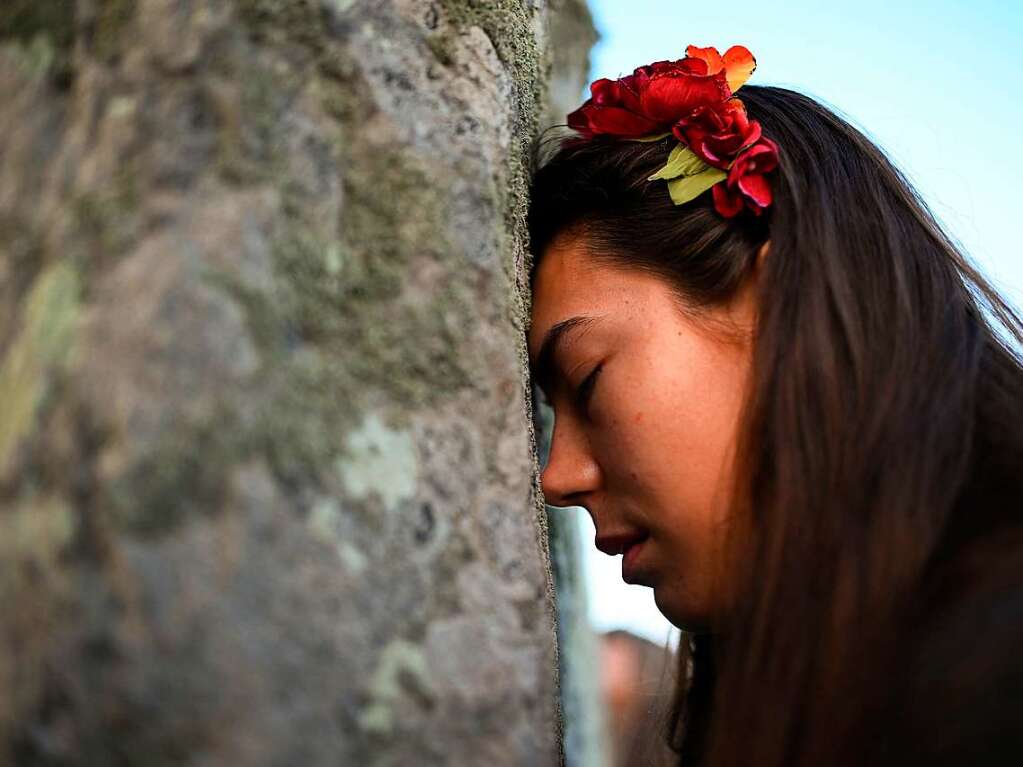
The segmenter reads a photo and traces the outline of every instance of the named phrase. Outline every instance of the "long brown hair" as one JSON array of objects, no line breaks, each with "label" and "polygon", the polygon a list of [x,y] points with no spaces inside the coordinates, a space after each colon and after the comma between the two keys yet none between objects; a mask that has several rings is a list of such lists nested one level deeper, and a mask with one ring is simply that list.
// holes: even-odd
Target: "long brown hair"
[{"label": "long brown hair", "polygon": [[[749,112],[781,149],[772,205],[764,215],[724,219],[714,211],[709,194],[674,207],[663,184],[645,180],[665,161],[675,139],[647,143],[599,139],[539,146],[529,221],[532,253],[538,259],[556,234],[577,227],[600,258],[662,275],[691,308],[727,301],[756,267],[759,311],[754,345],[753,382],[741,429],[736,511],[747,523],[733,539],[728,565],[738,586],[728,617],[713,634],[681,637],[677,694],[666,734],[685,764],[781,766],[898,763],[974,763],[994,747],[1023,748],[1015,721],[1023,714],[1023,391],[1023,322],[950,240],[899,170],[860,132],[815,100],[787,89],[746,85],[741,94]],[[769,255],[758,265],[757,250],[769,240]],[[695,666],[691,683],[684,676],[687,661]]]}]

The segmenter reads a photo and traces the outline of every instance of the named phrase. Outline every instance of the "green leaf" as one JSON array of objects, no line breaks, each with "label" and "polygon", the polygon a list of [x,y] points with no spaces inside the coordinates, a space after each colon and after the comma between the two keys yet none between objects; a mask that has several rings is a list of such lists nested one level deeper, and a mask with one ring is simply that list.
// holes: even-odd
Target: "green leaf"
[{"label": "green leaf", "polygon": [[645,143],[658,141],[673,134],[670,132],[664,132],[662,133],[649,135],[644,137],[630,138],[628,140]]},{"label": "green leaf", "polygon": [[727,178],[727,173],[720,169],[708,166],[706,170],[695,174],[669,180],[668,185],[669,192],[674,204],[679,205],[694,199],[717,183]]},{"label": "green leaf", "polygon": [[660,179],[669,180],[684,176],[694,176],[706,172],[710,166],[702,160],[690,149],[680,143],[671,151],[666,165],[647,179],[651,181]]}]

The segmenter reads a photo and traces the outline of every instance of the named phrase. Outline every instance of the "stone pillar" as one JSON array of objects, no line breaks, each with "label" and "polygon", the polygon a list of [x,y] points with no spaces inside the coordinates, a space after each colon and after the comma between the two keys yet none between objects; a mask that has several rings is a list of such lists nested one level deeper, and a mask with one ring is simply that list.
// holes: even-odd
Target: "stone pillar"
[{"label": "stone pillar", "polygon": [[0,605],[0,762],[30,765],[555,765],[560,736],[553,593],[525,369],[525,159],[545,102],[546,6],[542,0],[5,0],[0,7]]}]

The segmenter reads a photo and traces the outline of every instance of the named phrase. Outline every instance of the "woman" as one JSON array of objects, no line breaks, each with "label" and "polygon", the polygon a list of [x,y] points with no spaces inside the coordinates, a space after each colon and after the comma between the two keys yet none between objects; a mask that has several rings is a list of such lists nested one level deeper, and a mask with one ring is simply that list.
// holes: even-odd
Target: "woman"
[{"label": "woman", "polygon": [[575,132],[534,173],[530,214],[533,298],[529,351],[533,374],[556,417],[542,488],[550,505],[586,507],[596,524],[598,549],[623,556],[623,578],[653,588],[657,607],[683,631],[676,700],[667,737],[685,765],[1023,765],[1023,369],[1018,351],[1023,327],[1011,309],[968,264],[897,169],[862,134],[820,104],[788,89],[743,85],[754,67],[748,51],[737,46],[724,53],[690,46],[684,60],[651,64],[620,80],[594,82],[591,97],[568,121]]}]

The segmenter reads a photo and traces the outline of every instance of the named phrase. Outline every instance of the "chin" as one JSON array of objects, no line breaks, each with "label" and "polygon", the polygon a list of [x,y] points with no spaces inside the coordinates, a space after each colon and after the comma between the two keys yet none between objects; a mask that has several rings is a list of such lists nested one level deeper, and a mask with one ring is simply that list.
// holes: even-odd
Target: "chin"
[{"label": "chin", "polygon": [[660,595],[655,588],[654,597],[656,606],[672,625],[688,633],[705,633],[710,631],[710,617],[708,610],[702,610],[690,600],[681,599],[676,595]]}]

